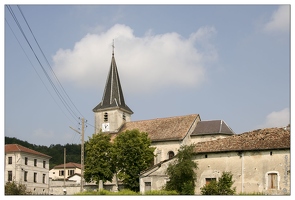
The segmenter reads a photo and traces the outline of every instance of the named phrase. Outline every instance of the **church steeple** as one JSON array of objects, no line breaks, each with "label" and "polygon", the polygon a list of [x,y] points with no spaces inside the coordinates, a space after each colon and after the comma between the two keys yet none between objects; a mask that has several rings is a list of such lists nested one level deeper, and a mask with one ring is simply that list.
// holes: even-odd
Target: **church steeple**
[{"label": "church steeple", "polygon": [[113,43],[113,48],[112,55],[111,64],[108,76],[105,87],[104,92],[101,103],[96,106],[93,110],[95,112],[109,108],[113,108],[118,107],[125,110],[127,112],[132,114],[133,112],[125,103],[124,97],[120,81],[116,63],[115,61],[114,52],[114,45]]},{"label": "church steeple", "polygon": [[[124,98],[117,67],[114,55],[114,42],[113,44],[111,64],[105,87],[104,92],[102,99],[102,100],[93,110],[93,112],[95,112],[96,117],[95,121],[98,127],[97,128],[103,123],[107,123],[113,121],[113,127],[117,127],[116,128],[112,130],[114,131],[126,121],[130,121],[130,115],[134,113],[133,112],[126,104]],[[122,113],[122,117],[123,121],[122,121],[120,116],[120,120],[116,119]],[[112,115],[115,119],[111,118]],[[116,114],[113,113],[115,112]]]}]

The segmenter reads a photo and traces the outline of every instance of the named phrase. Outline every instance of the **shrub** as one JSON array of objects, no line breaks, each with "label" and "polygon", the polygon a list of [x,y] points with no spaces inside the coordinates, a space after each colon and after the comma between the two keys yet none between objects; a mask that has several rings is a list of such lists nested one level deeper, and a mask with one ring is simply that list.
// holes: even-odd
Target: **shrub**
[{"label": "shrub", "polygon": [[178,194],[175,190],[171,191],[163,190],[153,190],[151,191],[145,192],[144,196],[145,195],[178,195]]},{"label": "shrub", "polygon": [[232,184],[233,186],[234,181],[232,181],[232,176],[231,172],[223,172],[222,175],[216,183],[216,181],[212,181],[207,185],[203,186],[201,189],[201,194],[204,195],[231,195],[235,194],[235,192],[236,188],[231,189]]},{"label": "shrub", "polygon": [[32,193],[28,191],[27,190],[26,185],[22,184],[18,184],[13,181],[11,182],[7,182],[5,185],[5,195],[28,195]]}]

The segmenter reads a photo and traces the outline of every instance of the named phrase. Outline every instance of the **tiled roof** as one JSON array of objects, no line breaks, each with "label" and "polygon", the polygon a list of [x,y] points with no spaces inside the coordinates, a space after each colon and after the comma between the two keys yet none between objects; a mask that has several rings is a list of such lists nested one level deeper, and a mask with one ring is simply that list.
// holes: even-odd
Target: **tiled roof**
[{"label": "tiled roof", "polygon": [[126,122],[121,129],[119,133],[123,132],[127,130],[138,129],[139,131],[148,133],[148,134],[152,141],[174,140],[182,140],[188,132],[192,125],[194,121],[198,118],[199,114],[191,114],[193,115],[180,116],[164,118],[160,118],[148,120],[136,121],[130,122]]},{"label": "tiled roof", "polygon": [[26,147],[24,147],[18,144],[6,144],[5,147],[5,153],[16,152],[23,152],[33,154],[40,156],[47,157],[47,158],[51,158],[51,156],[44,154],[28,148]]},{"label": "tiled roof", "polygon": [[198,153],[223,152],[232,151],[260,150],[277,149],[290,149],[290,130],[282,128],[268,128],[266,129],[260,129],[231,136],[226,138],[210,141],[197,143],[195,148],[195,152]]},{"label": "tiled roof", "polygon": [[[65,166],[67,168],[80,168],[81,170],[81,164],[70,162],[68,163],[66,163]],[[61,165],[58,165],[52,168],[55,169],[63,169],[64,168],[64,164],[59,164]]]},{"label": "tiled roof", "polygon": [[217,134],[224,134],[231,135],[235,134],[231,128],[222,120],[213,120],[209,121],[199,121],[195,129],[192,133],[191,135],[200,135]]}]

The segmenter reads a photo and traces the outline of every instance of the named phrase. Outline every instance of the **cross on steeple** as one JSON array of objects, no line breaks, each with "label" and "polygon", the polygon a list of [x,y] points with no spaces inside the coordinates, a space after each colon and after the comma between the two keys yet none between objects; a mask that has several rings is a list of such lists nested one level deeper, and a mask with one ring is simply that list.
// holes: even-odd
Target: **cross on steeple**
[{"label": "cross on steeple", "polygon": [[114,57],[114,47],[115,49],[114,44],[114,40],[113,38],[112,50],[112,54]]}]

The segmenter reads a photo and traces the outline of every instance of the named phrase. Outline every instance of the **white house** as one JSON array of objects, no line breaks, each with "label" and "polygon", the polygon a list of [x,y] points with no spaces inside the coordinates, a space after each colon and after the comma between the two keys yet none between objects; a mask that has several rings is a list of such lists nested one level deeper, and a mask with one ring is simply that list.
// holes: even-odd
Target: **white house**
[{"label": "white house", "polygon": [[73,175],[75,174],[79,174],[80,177],[81,171],[81,164],[72,162],[70,162],[68,163],[62,164],[54,166],[49,172],[49,177],[53,180],[63,180],[64,178],[67,179]]},{"label": "white house", "polygon": [[32,194],[48,194],[49,190],[49,161],[51,157],[42,153],[33,150],[22,146],[17,144],[6,144],[5,147],[5,183],[9,181],[14,181],[18,184],[23,184],[27,186],[27,190],[32,192]]}]

